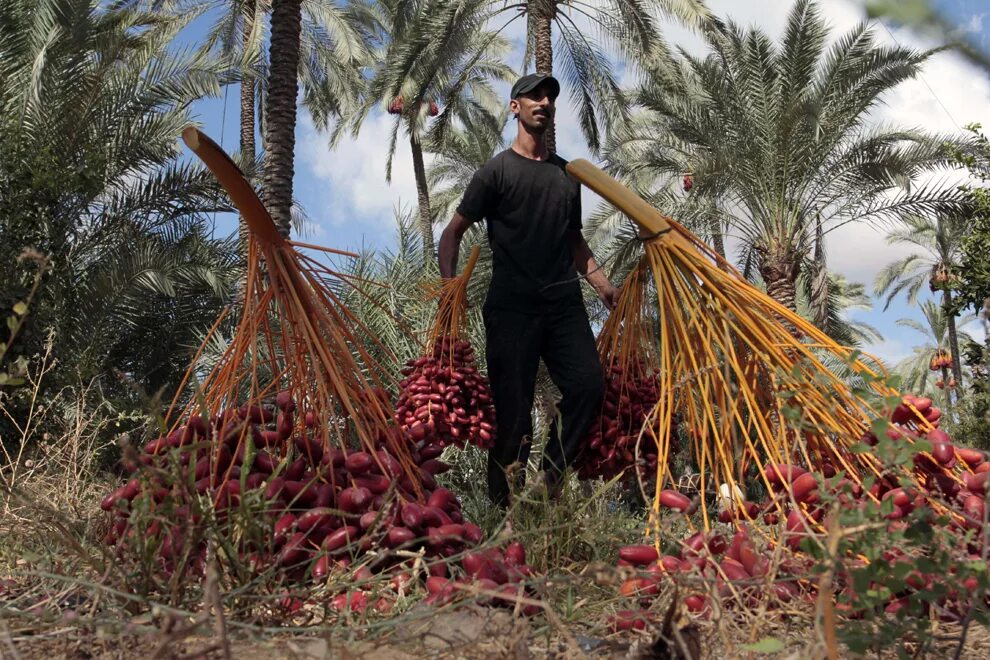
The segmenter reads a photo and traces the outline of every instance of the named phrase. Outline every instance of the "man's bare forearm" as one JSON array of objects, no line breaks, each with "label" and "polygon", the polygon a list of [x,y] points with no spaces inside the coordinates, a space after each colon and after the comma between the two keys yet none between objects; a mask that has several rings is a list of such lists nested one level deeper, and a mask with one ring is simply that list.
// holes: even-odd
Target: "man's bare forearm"
[{"label": "man's bare forearm", "polygon": [[582,237],[576,239],[573,247],[574,253],[575,267],[577,271],[596,291],[601,291],[604,287],[611,286],[610,282],[603,272],[599,268],[594,256],[586,241]]},{"label": "man's bare forearm", "polygon": [[441,236],[438,247],[438,262],[440,274],[442,278],[447,279],[454,276],[459,253],[459,240],[455,238],[452,234],[445,231]]},{"label": "man's bare forearm", "polygon": [[441,235],[438,247],[438,264],[441,277],[447,279],[455,276],[461,239],[464,233],[472,222],[456,212],[452,219]]},{"label": "man's bare forearm", "polygon": [[587,281],[594,289],[602,301],[609,310],[615,309],[618,303],[620,292],[611,282],[598,265],[591,250],[583,236],[580,232],[575,232],[572,239],[572,247],[574,258],[575,268]]},{"label": "man's bare forearm", "polygon": [[593,257],[589,262],[589,267],[586,273],[586,279],[591,286],[597,291],[600,292],[611,285],[610,281],[607,277],[598,267]]}]

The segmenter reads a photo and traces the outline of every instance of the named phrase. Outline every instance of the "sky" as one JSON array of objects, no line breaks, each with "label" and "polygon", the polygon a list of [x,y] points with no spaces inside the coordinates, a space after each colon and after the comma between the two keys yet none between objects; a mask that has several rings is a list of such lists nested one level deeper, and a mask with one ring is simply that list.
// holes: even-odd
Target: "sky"
[{"label": "sky", "polygon": [[[327,136],[316,130],[310,117],[300,107],[295,158],[295,194],[311,220],[300,239],[342,249],[387,248],[394,244],[396,209],[415,209],[416,197],[411,158],[407,142],[400,137],[390,184],[385,181],[385,157],[391,116],[379,111],[371,115],[356,138],[343,140],[335,150],[329,149]],[[886,104],[873,113],[870,121],[951,133],[970,123],[990,123],[990,76],[956,52],[942,51],[928,60],[920,77],[902,84],[886,97]],[[830,235],[827,241],[829,268],[872,291],[873,278],[884,265],[908,254],[911,249],[885,244],[883,231],[852,223]],[[896,325],[897,318],[921,318],[920,311],[899,298],[884,312],[882,301],[875,301],[873,311],[852,311],[851,318],[869,323],[879,329],[885,340],[865,348],[891,365],[905,357],[924,339],[918,332]],[[716,15],[746,26],[757,26],[775,39],[780,37],[793,0],[708,0],[708,5]],[[197,102],[192,111],[203,130],[232,152],[238,145],[238,89],[233,85],[219,98]],[[934,6],[978,46],[990,43],[990,3],[985,0],[933,0]],[[557,148],[564,158],[592,158],[586,148],[566,88],[557,103]],[[862,0],[820,0],[820,7],[836,38],[866,18]],[[941,45],[918,31],[894,24],[877,23],[876,36],[882,42],[924,50]],[[704,51],[700,37],[668,20],[664,25],[664,36],[674,44],[701,55]],[[509,65],[521,68],[524,21],[516,21],[505,34],[516,46]],[[184,37],[192,43],[201,36],[205,20],[191,28]],[[582,202],[586,215],[593,210],[598,201],[586,190]],[[220,217],[215,224],[219,233],[233,231],[232,219]],[[981,326],[974,324],[966,329],[977,338],[984,337]],[[950,174],[949,181],[961,181],[961,173]],[[631,82],[631,73],[625,72],[622,82]]]}]

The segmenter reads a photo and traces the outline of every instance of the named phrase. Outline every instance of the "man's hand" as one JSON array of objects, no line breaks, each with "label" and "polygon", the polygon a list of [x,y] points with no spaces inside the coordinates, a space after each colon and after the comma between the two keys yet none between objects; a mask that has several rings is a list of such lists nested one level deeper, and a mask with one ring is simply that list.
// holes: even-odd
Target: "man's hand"
[{"label": "man's hand", "polygon": [[619,289],[613,285],[603,271],[599,268],[587,243],[580,231],[574,231],[571,238],[571,245],[574,256],[574,262],[577,272],[586,279],[589,284],[594,288],[602,302],[611,311],[617,306],[620,295]]},{"label": "man's hand", "polygon": [[610,312],[615,309],[618,303],[620,295],[620,289],[615,287],[610,281],[606,280],[596,289],[600,299]]}]

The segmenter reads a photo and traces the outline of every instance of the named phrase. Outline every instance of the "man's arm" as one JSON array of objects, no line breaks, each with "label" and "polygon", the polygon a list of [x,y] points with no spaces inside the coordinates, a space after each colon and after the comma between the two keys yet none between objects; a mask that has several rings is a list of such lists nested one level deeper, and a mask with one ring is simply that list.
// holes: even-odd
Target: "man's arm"
[{"label": "man's arm", "polygon": [[580,231],[575,230],[571,232],[571,245],[576,270],[595,290],[599,297],[609,310],[614,309],[618,303],[619,295],[619,289],[612,284],[603,272],[599,269],[593,254],[584,237]]},{"label": "man's arm", "polygon": [[472,221],[456,211],[451,220],[440,236],[438,250],[438,259],[441,278],[447,279],[455,276],[460,243],[462,238]]}]

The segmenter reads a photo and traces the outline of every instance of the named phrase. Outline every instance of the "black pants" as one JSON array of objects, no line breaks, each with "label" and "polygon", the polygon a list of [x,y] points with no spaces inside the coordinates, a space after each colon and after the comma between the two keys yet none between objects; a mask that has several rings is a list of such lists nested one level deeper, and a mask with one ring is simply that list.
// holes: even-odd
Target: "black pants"
[{"label": "black pants", "polygon": [[532,410],[536,377],[540,358],[544,360],[552,380],[563,395],[559,405],[561,423],[558,431],[557,419],[552,422],[542,463],[548,486],[555,488],[567,466],[573,462],[581,448],[580,442],[599,410],[604,390],[604,380],[593,334],[582,301],[568,301],[537,310],[511,310],[486,306],[484,310],[487,361],[497,421],[497,436],[488,458],[488,493],[492,503],[501,506],[507,505],[510,490],[505,468],[519,462],[517,484],[521,484],[530,451],[533,431]]}]

